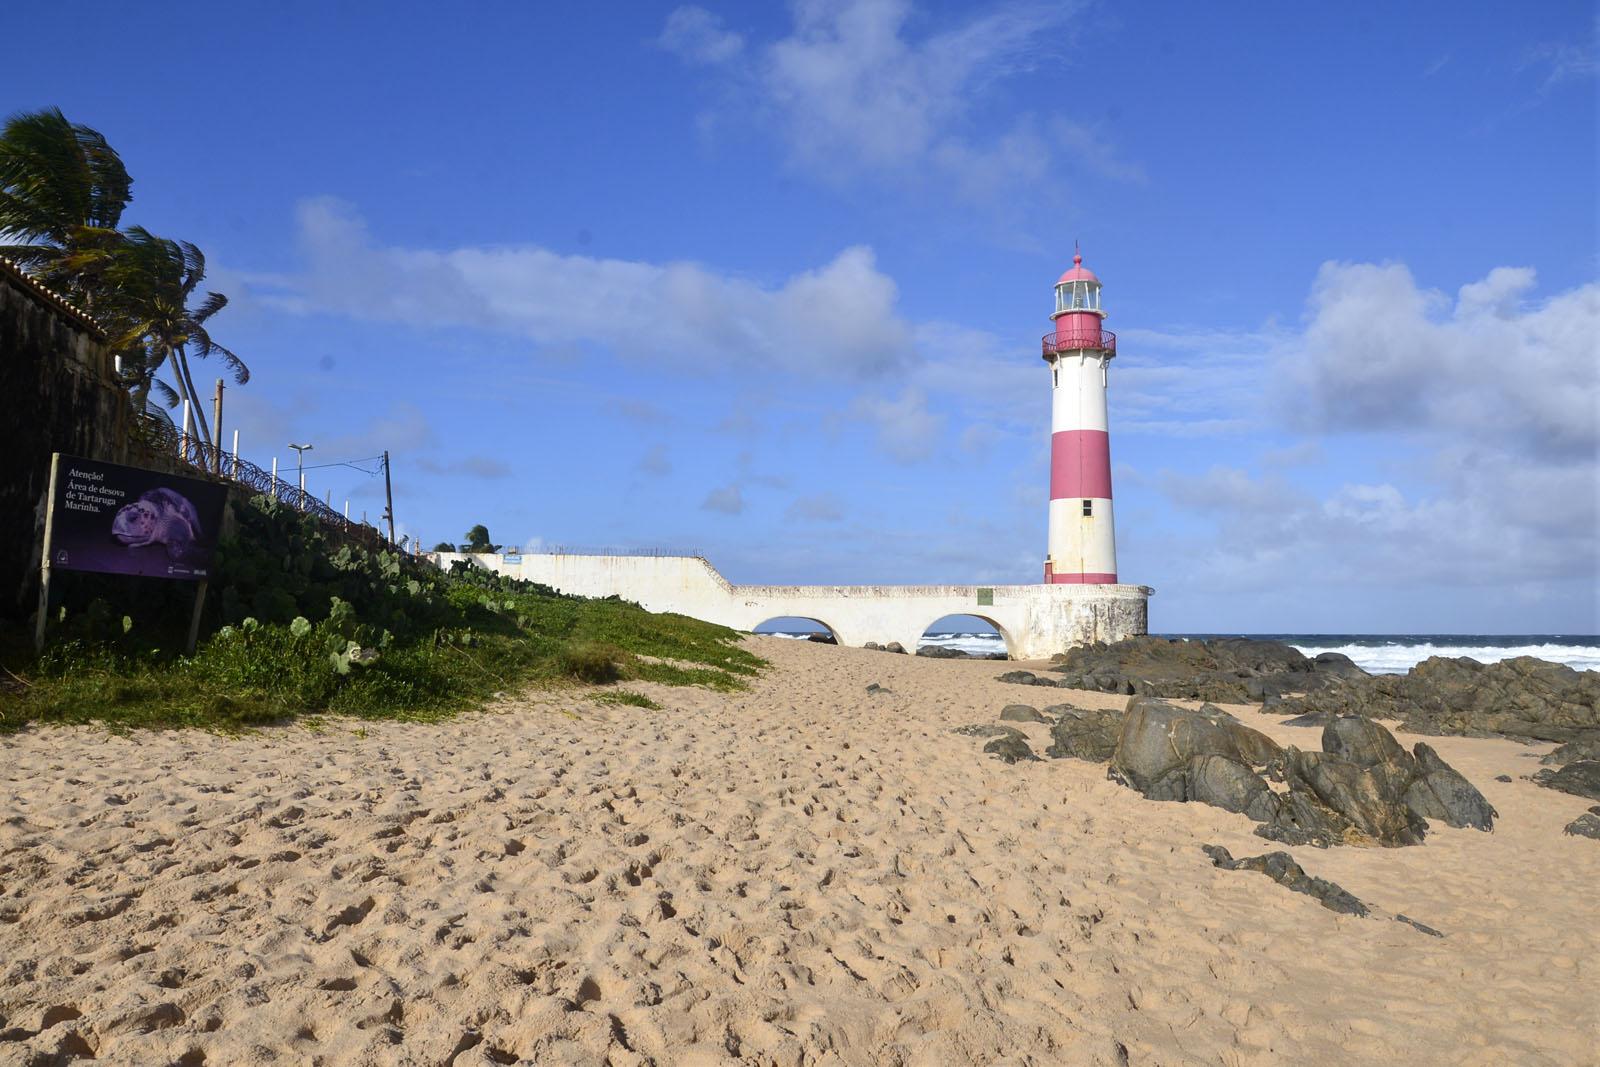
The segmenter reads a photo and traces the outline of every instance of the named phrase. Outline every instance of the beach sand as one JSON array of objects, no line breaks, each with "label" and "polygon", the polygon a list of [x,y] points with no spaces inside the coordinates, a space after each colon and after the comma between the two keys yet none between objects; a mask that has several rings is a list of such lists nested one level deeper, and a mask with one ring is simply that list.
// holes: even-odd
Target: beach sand
[{"label": "beach sand", "polygon": [[[1589,803],[1524,782],[1548,747],[1464,738],[1429,739],[1502,813],[1493,834],[1434,825],[1419,848],[1290,849],[1310,873],[1334,880],[1375,908],[1374,918],[1340,916],[1254,872],[1216,870],[1199,846],[1220,843],[1239,857],[1273,850],[1244,817],[1197,804],[1154,803],[1105,779],[1105,766],[1064,759],[1004,766],[951,727],[995,720],[1005,703],[1121,706],[1125,698],[998,683],[1005,663],[927,659],[752,637],[775,667],[741,695],[640,685],[664,710],[597,705],[581,693],[537,694],[439,725],[331,721],[242,735],[42,727],[0,738],[0,1064],[48,1063],[73,1055],[126,1064],[866,1064],[1593,1064],[1600,1037],[1600,843],[1561,832]],[[1315,749],[1319,735],[1245,708],[1238,715],[1279,740]],[[1446,934],[1437,939],[1387,917],[1401,912]],[[1042,755],[1047,727],[1024,725]]]}]

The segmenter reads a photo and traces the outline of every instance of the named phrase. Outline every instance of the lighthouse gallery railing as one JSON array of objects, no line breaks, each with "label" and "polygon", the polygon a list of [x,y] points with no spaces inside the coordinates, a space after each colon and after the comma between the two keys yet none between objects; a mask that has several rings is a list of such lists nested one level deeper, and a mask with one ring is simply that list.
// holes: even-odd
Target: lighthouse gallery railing
[{"label": "lighthouse gallery railing", "polygon": [[1116,349],[1116,336],[1112,331],[1075,329],[1063,337],[1051,332],[1042,338],[1042,357],[1047,360],[1059,355],[1078,350],[1104,350],[1114,354]]}]

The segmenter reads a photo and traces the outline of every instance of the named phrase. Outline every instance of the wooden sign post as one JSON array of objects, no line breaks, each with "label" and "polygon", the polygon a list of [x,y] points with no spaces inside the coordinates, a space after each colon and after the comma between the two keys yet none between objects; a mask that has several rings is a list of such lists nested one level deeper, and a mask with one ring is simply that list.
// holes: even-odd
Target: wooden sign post
[{"label": "wooden sign post", "polygon": [[49,593],[51,576],[51,552],[54,514],[54,502],[56,498],[60,458],[60,453],[52,453],[41,561],[40,588],[34,638],[35,652],[42,652],[48,615]]}]

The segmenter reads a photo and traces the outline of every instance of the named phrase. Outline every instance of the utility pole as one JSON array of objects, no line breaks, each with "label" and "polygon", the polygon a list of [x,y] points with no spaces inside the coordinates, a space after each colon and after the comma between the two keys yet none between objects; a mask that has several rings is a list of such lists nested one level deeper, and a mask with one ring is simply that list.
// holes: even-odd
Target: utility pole
[{"label": "utility pole", "polygon": [[392,499],[392,487],[390,469],[389,451],[385,450],[383,454],[386,498],[386,508],[384,516],[388,525],[388,538],[392,545],[395,540],[395,529]]},{"label": "utility pole", "polygon": [[222,470],[222,427],[224,383],[220,377],[216,382],[214,402],[214,435],[212,440],[214,456],[214,472],[220,475]]}]

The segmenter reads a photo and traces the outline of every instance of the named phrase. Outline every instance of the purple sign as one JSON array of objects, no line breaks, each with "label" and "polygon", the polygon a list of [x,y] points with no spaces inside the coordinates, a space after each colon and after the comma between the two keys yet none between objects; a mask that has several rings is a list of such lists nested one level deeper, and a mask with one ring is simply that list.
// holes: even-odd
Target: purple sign
[{"label": "purple sign", "polygon": [[198,581],[209,578],[227,488],[213,483],[137,468],[61,455],[57,464],[48,551],[51,568]]}]

